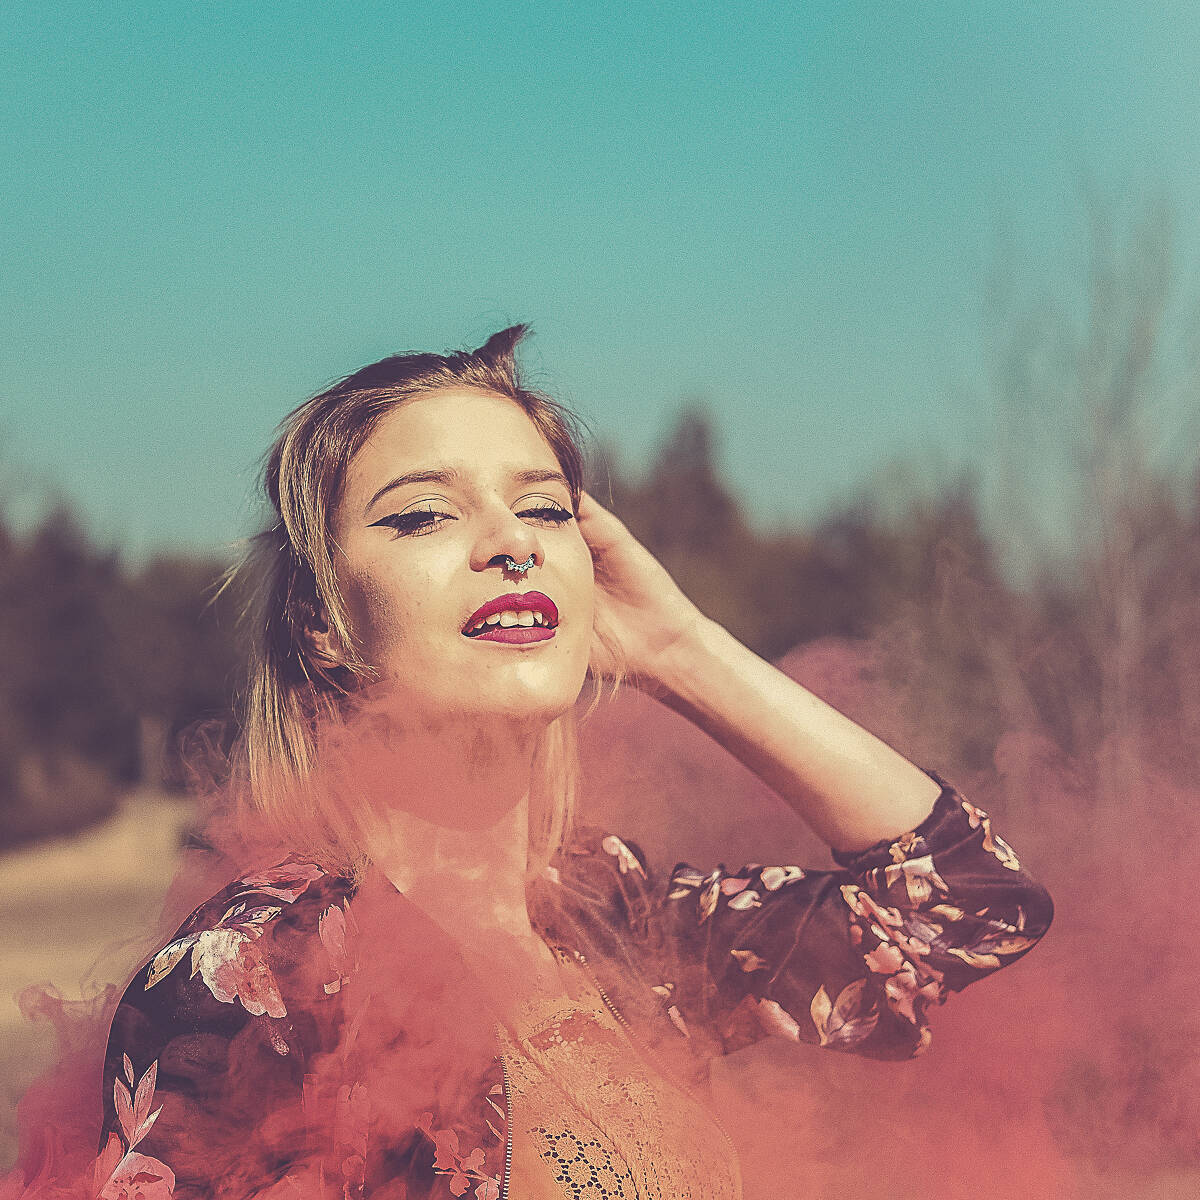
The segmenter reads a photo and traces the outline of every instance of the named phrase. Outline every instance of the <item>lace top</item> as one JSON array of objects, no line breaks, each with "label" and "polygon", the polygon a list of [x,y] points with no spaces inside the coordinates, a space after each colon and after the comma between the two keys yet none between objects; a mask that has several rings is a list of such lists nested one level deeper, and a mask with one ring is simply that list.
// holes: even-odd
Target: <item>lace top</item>
[{"label": "lace top", "polygon": [[700,1103],[672,1083],[631,1041],[586,973],[562,953],[558,960],[570,971],[571,997],[538,997],[522,1004],[518,1031],[496,1026],[509,1076],[514,1134],[510,1186],[512,1196],[543,1200],[741,1200],[740,1174],[734,1149],[719,1126]]}]

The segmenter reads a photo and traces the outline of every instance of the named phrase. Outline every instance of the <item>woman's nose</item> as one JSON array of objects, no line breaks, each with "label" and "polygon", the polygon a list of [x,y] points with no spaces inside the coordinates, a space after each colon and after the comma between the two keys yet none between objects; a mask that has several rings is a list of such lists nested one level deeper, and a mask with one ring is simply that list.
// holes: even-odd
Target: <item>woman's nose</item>
[{"label": "woman's nose", "polygon": [[502,514],[488,525],[476,540],[471,559],[472,569],[479,571],[494,565],[504,566],[506,558],[518,564],[526,563],[532,556],[536,565],[544,564],[544,556],[538,531],[514,513]]}]

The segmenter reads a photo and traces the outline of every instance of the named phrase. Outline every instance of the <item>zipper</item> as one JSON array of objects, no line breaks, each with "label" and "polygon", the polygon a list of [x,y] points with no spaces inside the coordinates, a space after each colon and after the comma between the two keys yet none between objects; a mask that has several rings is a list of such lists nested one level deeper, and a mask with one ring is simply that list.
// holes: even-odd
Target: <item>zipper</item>
[{"label": "zipper", "polygon": [[502,1054],[500,1060],[502,1069],[503,1087],[505,1107],[506,1141],[504,1165],[500,1195],[500,1200],[506,1200],[509,1184],[513,1146],[512,1116],[511,1111],[509,1081],[506,1060]]},{"label": "zipper", "polygon": [[[635,1034],[628,1022],[612,1001],[582,952],[573,948],[569,953],[581,964],[610,1012],[626,1032],[633,1044],[639,1048],[664,1077],[679,1087],[679,1082],[673,1071]],[[726,1141],[736,1174],[739,1194],[741,1190],[741,1178],[740,1163],[735,1146],[730,1136],[716,1116],[708,1107],[704,1106],[707,1114]],[[683,1088],[684,1093],[690,1095],[690,1089]],[[556,952],[561,952],[561,948],[555,947]]]}]

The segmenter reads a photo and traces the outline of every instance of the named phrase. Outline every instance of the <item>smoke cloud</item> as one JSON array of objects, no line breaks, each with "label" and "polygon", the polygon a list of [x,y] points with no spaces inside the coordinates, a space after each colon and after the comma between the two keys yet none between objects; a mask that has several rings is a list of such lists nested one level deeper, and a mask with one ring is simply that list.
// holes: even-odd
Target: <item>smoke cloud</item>
[{"label": "smoke cloud", "polygon": [[[982,809],[1056,899],[1056,923],[1031,956],[932,1011],[933,1045],[909,1062],[877,1062],[773,1039],[716,1061],[713,1108],[738,1147],[748,1200],[780,1195],[995,1198],[1184,1195],[1200,1176],[1200,1058],[1194,997],[1200,980],[1188,928],[1187,884],[1197,845],[1200,794],[1114,736],[1088,761],[1073,760],[1043,729],[1005,730],[988,764],[955,772],[918,689],[898,683],[888,664],[895,644],[879,640],[815,642],[783,659],[782,669],[921,764],[943,772]],[[498,980],[431,915],[376,881],[343,905],[328,880],[277,879],[275,904],[291,891],[332,887],[278,946],[295,949],[280,998],[304,991],[334,995],[343,1019],[335,1036],[301,1012],[276,1019],[277,1045],[240,1033],[222,1051],[231,1085],[217,1118],[164,1109],[157,1135],[176,1146],[168,1180],[150,1152],[97,1161],[101,1095],[119,1082],[122,1065],[102,1059],[122,980],[83,1004],[33,990],[23,1000],[29,1019],[54,1022],[61,1038],[60,1062],[24,1097],[21,1162],[0,1189],[0,1197],[193,1195],[188,1181],[215,1172],[233,1196],[351,1196],[361,1179],[453,1157],[424,1114],[470,1108],[495,1060],[494,1027],[506,1015]],[[598,709],[582,726],[585,822],[640,844],[660,882],[679,859],[708,870],[717,863],[778,862],[832,870],[827,852],[777,797],[683,718],[631,692]],[[322,784],[349,804],[384,798],[397,779],[432,778],[441,765],[388,738],[356,736],[327,755]],[[187,854],[152,944],[163,947],[189,909],[257,863],[268,848],[237,843],[226,820],[213,819],[210,849]],[[274,992],[254,976],[251,939],[236,976],[218,981],[242,1004],[272,1010]],[[1098,800],[1097,779],[1134,756],[1136,786],[1116,805]],[[150,1116],[145,1063],[138,1063],[126,1087],[133,1121]],[[485,1181],[460,1168],[474,1147],[461,1141],[455,1169],[431,1176],[441,1188]],[[190,1048],[193,1080],[203,1079],[207,1032]],[[461,761],[486,765],[489,747],[464,743]],[[178,1061],[159,1064],[157,1105],[167,1076],[182,1071]],[[310,1068],[302,1081],[290,1074],[300,1044]],[[470,773],[442,781],[469,797]],[[278,1164],[293,1163],[284,1184]]]}]

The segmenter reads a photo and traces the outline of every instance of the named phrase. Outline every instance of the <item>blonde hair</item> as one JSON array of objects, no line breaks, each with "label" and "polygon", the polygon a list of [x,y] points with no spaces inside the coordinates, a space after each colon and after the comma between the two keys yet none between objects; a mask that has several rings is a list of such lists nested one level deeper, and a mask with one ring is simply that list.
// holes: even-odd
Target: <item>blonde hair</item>
[{"label": "blonde hair", "polygon": [[[282,423],[264,462],[262,482],[277,519],[250,541],[246,554],[224,581],[245,592],[243,619],[249,642],[248,674],[239,705],[240,735],[235,751],[232,794],[236,822],[246,836],[264,833],[338,870],[358,876],[367,862],[361,830],[312,783],[323,735],[344,721],[356,695],[375,675],[358,653],[334,572],[330,518],[340,498],[348,465],[386,413],[405,401],[445,389],[468,388],[507,397],[519,404],[551,447],[566,478],[576,513],[583,488],[584,464],[577,418],[558,402],[521,384],[514,351],[529,327],[517,324],[494,335],[475,352],[397,354],[354,372],[299,406]],[[529,878],[539,873],[569,837],[579,788],[578,719],[573,709],[547,726],[535,750],[530,796]],[[337,659],[320,650],[308,634],[324,626],[344,652]],[[617,661],[621,661],[616,639],[598,624],[595,634]],[[614,695],[624,671],[611,680]],[[598,687],[586,717],[601,698]]]}]

